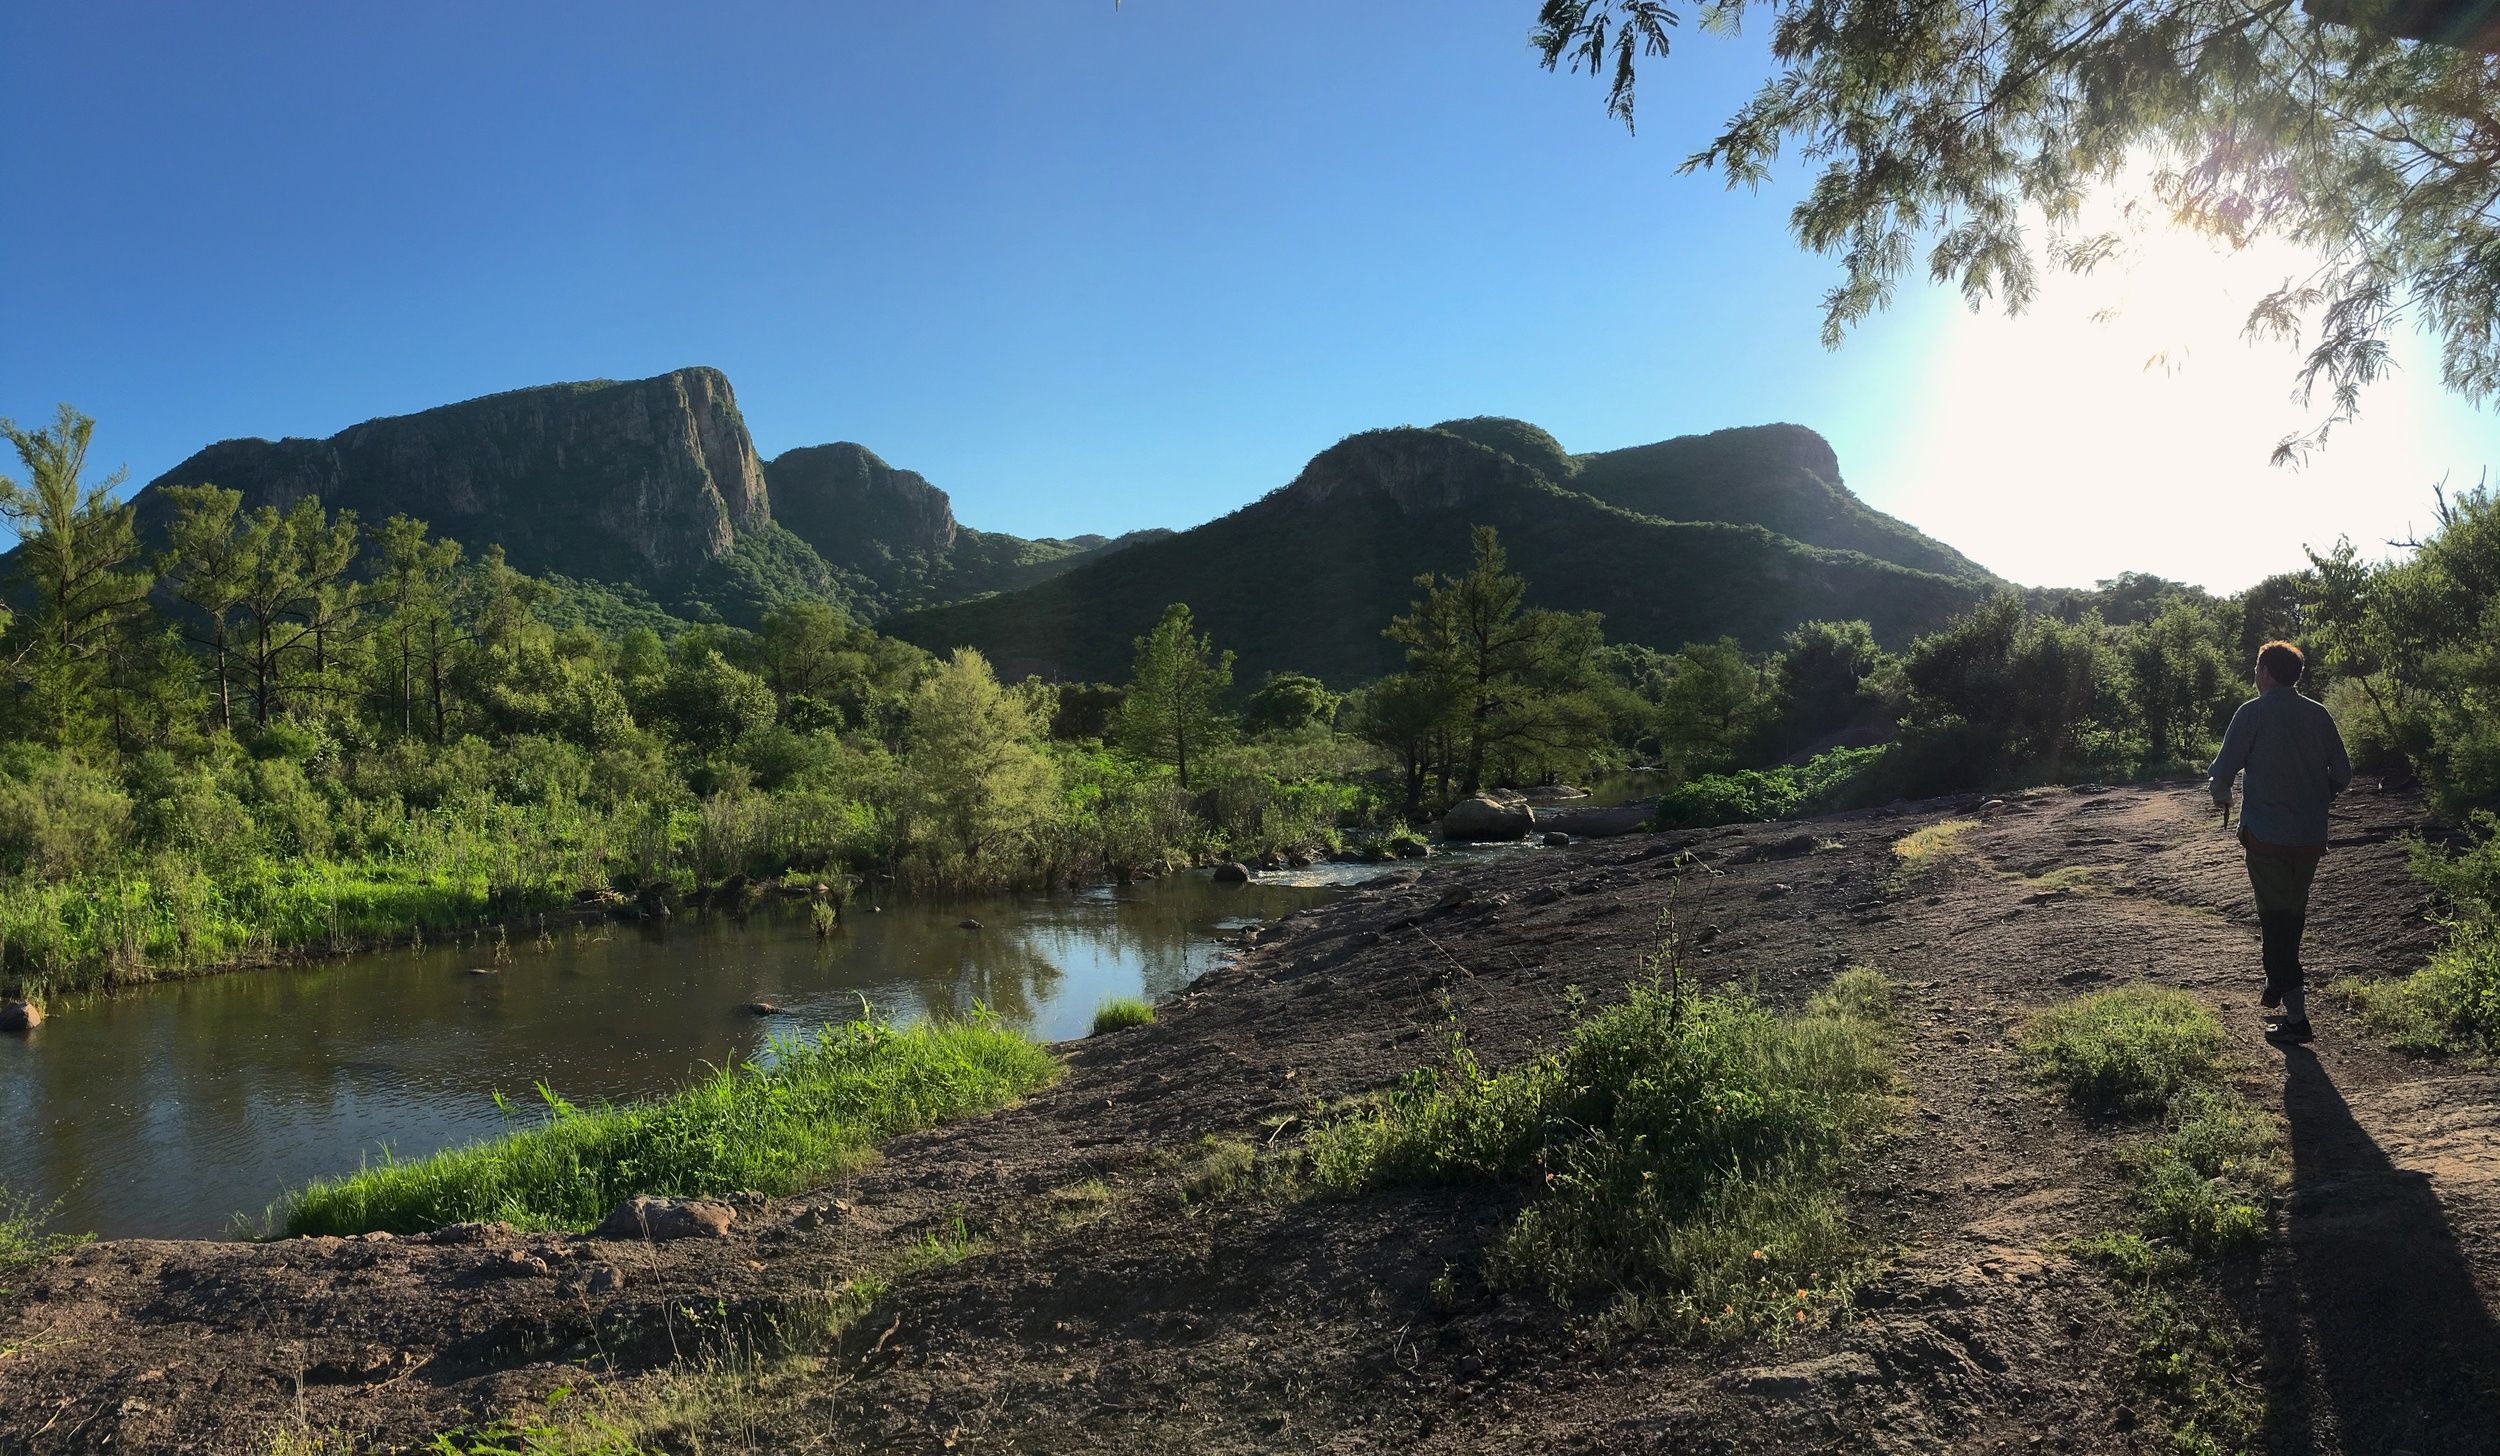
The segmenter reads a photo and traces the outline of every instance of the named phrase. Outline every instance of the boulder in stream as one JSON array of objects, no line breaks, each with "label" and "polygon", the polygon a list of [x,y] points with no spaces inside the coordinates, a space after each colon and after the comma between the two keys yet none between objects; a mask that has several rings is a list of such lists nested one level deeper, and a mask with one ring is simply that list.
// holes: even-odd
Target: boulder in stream
[{"label": "boulder in stream", "polygon": [[40,1025],[44,1018],[44,1011],[39,1003],[29,1000],[0,1001],[0,1032],[28,1032]]},{"label": "boulder in stream", "polygon": [[1248,883],[1252,873],[1246,864],[1236,861],[1221,863],[1215,866],[1212,872],[1212,879],[1218,883]]},{"label": "boulder in stream", "polygon": [[1444,839],[1476,841],[1503,841],[1521,839],[1535,830],[1536,814],[1521,794],[1500,790],[1488,790],[1452,805],[1441,820],[1440,831]]}]

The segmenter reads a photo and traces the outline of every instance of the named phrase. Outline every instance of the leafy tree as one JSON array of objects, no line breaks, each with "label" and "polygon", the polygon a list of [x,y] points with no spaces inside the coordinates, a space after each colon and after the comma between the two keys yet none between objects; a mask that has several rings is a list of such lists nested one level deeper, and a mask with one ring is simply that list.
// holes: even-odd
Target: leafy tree
[{"label": "leafy tree", "polygon": [[1416,578],[1417,597],[1409,614],[1394,618],[1384,634],[1407,649],[1408,672],[1428,681],[1455,703],[1460,789],[1472,795],[1484,785],[1488,764],[1500,757],[1529,758],[1544,754],[1584,752],[1604,739],[1603,715],[1586,696],[1601,640],[1595,614],[1569,614],[1525,606],[1527,582],[1507,570],[1506,556],[1493,528],[1479,526],[1471,533],[1472,563],[1465,575],[1445,579],[1429,574]]},{"label": "leafy tree", "polygon": [[1850,725],[1875,705],[1871,684],[1889,661],[1865,621],[1803,623],[1785,635],[1773,674],[1772,696],[1786,748],[1800,747]]},{"label": "leafy tree", "polygon": [[447,731],[446,678],[458,634],[453,615],[453,597],[463,549],[457,540],[430,538],[424,523],[399,514],[386,521],[379,540],[381,557],[374,583],[374,597],[385,608],[381,636],[389,678],[384,693],[401,736],[413,735],[419,676],[424,678],[432,736],[440,743]]},{"label": "leafy tree", "polygon": [[1244,726],[1254,733],[1292,733],[1316,725],[1325,725],[1333,722],[1340,703],[1339,695],[1330,692],[1319,679],[1299,672],[1271,673],[1246,702],[1243,713]]},{"label": "leafy tree", "polygon": [[2023,777],[2052,779],[2085,761],[2088,741],[2112,666],[2097,621],[2071,625],[2026,613],[2019,598],[2007,592],[1912,644],[1902,663],[1909,694],[1904,733],[1919,764],[1911,781],[1930,791]]},{"label": "leafy tree", "polygon": [[1122,745],[1140,756],[1173,765],[1179,787],[1188,788],[1191,757],[1223,741],[1228,727],[1220,703],[1231,685],[1233,653],[1216,651],[1209,636],[1193,635],[1193,617],[1187,605],[1173,602],[1150,632],[1135,639],[1133,666],[1121,708],[1118,735]]},{"label": "leafy tree", "polygon": [[1658,734],[1663,754],[1687,769],[1713,769],[1736,764],[1757,736],[1767,705],[1766,672],[1730,637],[1713,642],[1688,644],[1668,659],[1669,674],[1659,691]]},{"label": "leafy tree", "polygon": [[1034,839],[1055,809],[1057,774],[1042,747],[1045,725],[1032,699],[1001,687],[985,657],[969,648],[958,650],[936,667],[911,695],[907,716],[905,768],[895,804],[896,841],[928,880],[939,883],[977,882],[981,866]]},{"label": "leafy tree", "polygon": [[[2500,217],[2491,200],[2500,161],[2500,72],[2491,61],[2500,33],[2487,7],[2352,0],[2067,0],[2031,5],[1876,6],[1788,0],[1770,6],[1776,73],[1683,168],[1719,171],[1731,185],[1757,185],[1784,151],[1819,161],[1821,171],[1791,220],[1801,244],[1841,256],[1842,280],[1825,299],[1826,342],[1886,302],[1923,243],[1928,274],[2018,311],[2033,299],[2040,261],[2084,272],[2114,252],[2116,239],[2082,232],[2080,199],[2148,157],[2158,159],[2153,192],[2170,217],[2235,244],[2274,234],[2314,251],[2320,266],[2286,281],[2251,309],[2252,332],[2307,343],[2301,389],[2327,388],[2329,408],[2316,429],[2277,448],[2293,455],[2356,411],[2361,388],[2385,374],[2389,333],[2417,323],[2441,339],[2446,383],[2476,400],[2500,387]],[[1631,124],[1638,70],[1667,51],[1680,11],[1665,0],[1541,0],[1534,42],[1543,62],[1605,77],[1608,111]],[[1732,29],[1758,7],[1741,0],[1700,5],[1707,28]]]},{"label": "leafy tree", "polygon": [[32,616],[10,624],[14,638],[1,661],[31,692],[34,716],[41,732],[58,744],[83,736],[110,656],[133,640],[121,629],[143,609],[151,582],[146,571],[126,569],[139,555],[132,508],[111,498],[122,472],[90,485],[82,479],[95,421],[63,404],[51,426],[30,430],[0,418],[0,431],[13,445],[28,474],[24,483],[0,475],[0,514],[21,538],[16,571],[31,589]]},{"label": "leafy tree", "polygon": [[1451,742],[1460,719],[1458,695],[1449,681],[1416,673],[1398,673],[1379,680],[1356,695],[1348,711],[1354,734],[1398,758],[1404,783],[1404,811],[1411,816],[1419,812],[1425,784],[1437,768],[1443,771],[1446,782],[1446,746]]},{"label": "leafy tree", "polygon": [[2186,739],[2202,739],[2211,732],[2217,709],[2224,705],[2231,679],[2218,639],[2221,633],[2216,620],[2185,599],[2174,599],[2156,615],[2120,634],[2119,653],[2126,668],[2130,703],[2147,736],[2150,762],[2167,765]]}]

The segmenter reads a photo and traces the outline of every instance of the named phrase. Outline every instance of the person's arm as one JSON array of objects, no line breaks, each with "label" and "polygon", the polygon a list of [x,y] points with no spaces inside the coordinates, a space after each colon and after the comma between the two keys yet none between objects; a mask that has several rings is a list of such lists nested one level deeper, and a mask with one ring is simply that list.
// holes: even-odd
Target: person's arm
[{"label": "person's arm", "polygon": [[2353,776],[2353,768],[2338,727],[2331,714],[2321,711],[2319,715],[2324,725],[2328,784],[2331,796],[2341,794],[2348,786]]},{"label": "person's arm", "polygon": [[2235,713],[2228,727],[2222,744],[2211,766],[2211,795],[2216,804],[2229,804],[2234,781],[2244,767],[2253,743],[2254,727],[2251,702],[2243,704]]}]

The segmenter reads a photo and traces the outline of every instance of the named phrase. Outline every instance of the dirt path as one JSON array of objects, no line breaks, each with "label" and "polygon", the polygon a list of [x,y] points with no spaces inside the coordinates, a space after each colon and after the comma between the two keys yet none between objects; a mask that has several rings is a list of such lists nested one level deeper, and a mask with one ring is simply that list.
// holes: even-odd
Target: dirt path
[{"label": "dirt path", "polygon": [[[257,1450],[288,1429],[401,1440],[589,1382],[629,1394],[687,1355],[711,1370],[708,1449],[802,1450],[2121,1451],[2164,1448],[2129,1374],[2133,1336],[2101,1277],[2060,1252],[2066,1239],[2123,1221],[2111,1142],[2046,1100],[2014,1066],[2007,1033],[2043,1004],[2132,979],[2181,985],[2211,999],[2243,1036],[2248,1091],[2285,1109],[2296,1176],[2279,1237],[2246,1299],[2273,1451],[2500,1452],[2500,1090],[2489,1075],[2401,1059],[2359,1039],[2332,998],[2317,998],[2315,1051],[2276,1052],[2258,1036],[2255,944],[2237,855],[2191,789],[2132,789],[2019,799],[1966,836],[1977,857],[1898,891],[1890,843],[1970,802],[1693,835],[1609,839],[1453,878],[1437,871],[1274,926],[1150,1026],[1073,1046],[1067,1082],[1016,1110],[890,1144],[884,1161],[827,1193],[750,1210],[728,1241],[627,1248],[568,1238],[96,1245],[27,1279],[0,1321],[0,1451]],[[1568,986],[1602,1004],[1633,976],[1686,846],[1709,868],[1683,877],[1682,899],[1697,924],[1715,925],[1704,974],[1793,1006],[1845,964],[1872,964],[1899,985],[1916,1111],[1853,1193],[1892,1259],[1848,1324],[1786,1341],[1704,1350],[1638,1337],[1598,1350],[1547,1300],[1489,1291],[1476,1271],[1518,1195],[1436,1189],[1338,1202],[1268,1197],[1241,1186],[1232,1145],[1286,1146],[1312,1104],[1377,1088],[1434,1056],[1454,1026],[1496,1067],[1549,1046],[1570,1022]],[[2358,796],[2340,809],[2308,956],[2319,976],[2409,970],[2432,943],[2392,836],[2420,813],[2411,801]],[[826,1293],[878,1270],[885,1288],[835,1336]],[[717,1358],[779,1339],[812,1352],[792,1363]],[[552,1272],[507,1276],[515,1249],[545,1257]],[[592,1294],[579,1274],[604,1264],[622,1287]],[[2086,893],[2032,878],[2079,865]]]}]

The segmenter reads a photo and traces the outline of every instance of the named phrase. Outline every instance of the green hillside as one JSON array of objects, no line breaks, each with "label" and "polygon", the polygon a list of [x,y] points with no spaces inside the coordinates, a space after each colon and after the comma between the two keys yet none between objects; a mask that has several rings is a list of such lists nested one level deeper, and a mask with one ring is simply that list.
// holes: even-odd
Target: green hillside
[{"label": "green hillside", "polygon": [[[1668,648],[1731,634],[1753,648],[1767,647],[1799,620],[1865,618],[1883,640],[1896,645],[1982,598],[1989,582],[1971,566],[1963,576],[1915,569],[1856,551],[1811,547],[1750,522],[1660,520],[1558,485],[1509,454],[1449,431],[1402,428],[1354,436],[1316,457],[1292,485],[1213,523],[1103,558],[1020,592],[902,615],[884,629],[931,649],[977,645],[1005,671],[1077,679],[1116,678],[1126,670],[1131,643],[1171,601],[1186,602],[1219,644],[1237,652],[1244,681],[1271,670],[1300,669],[1346,685],[1397,667],[1399,655],[1379,631],[1411,598],[1415,575],[1464,567],[1472,525],[1494,525],[1541,606],[1603,612],[1609,638]],[[1753,482],[1734,478],[1725,489],[1742,495]]]},{"label": "green hillside", "polygon": [[1570,487],[1629,510],[1668,520],[1716,520],[1757,524],[1807,545],[1851,550],[1913,569],[1995,582],[1995,578],[1962,554],[1897,519],[1869,508],[1844,486],[1835,452],[1817,432],[1790,423],[1727,429],[1630,448],[1575,457]]}]

